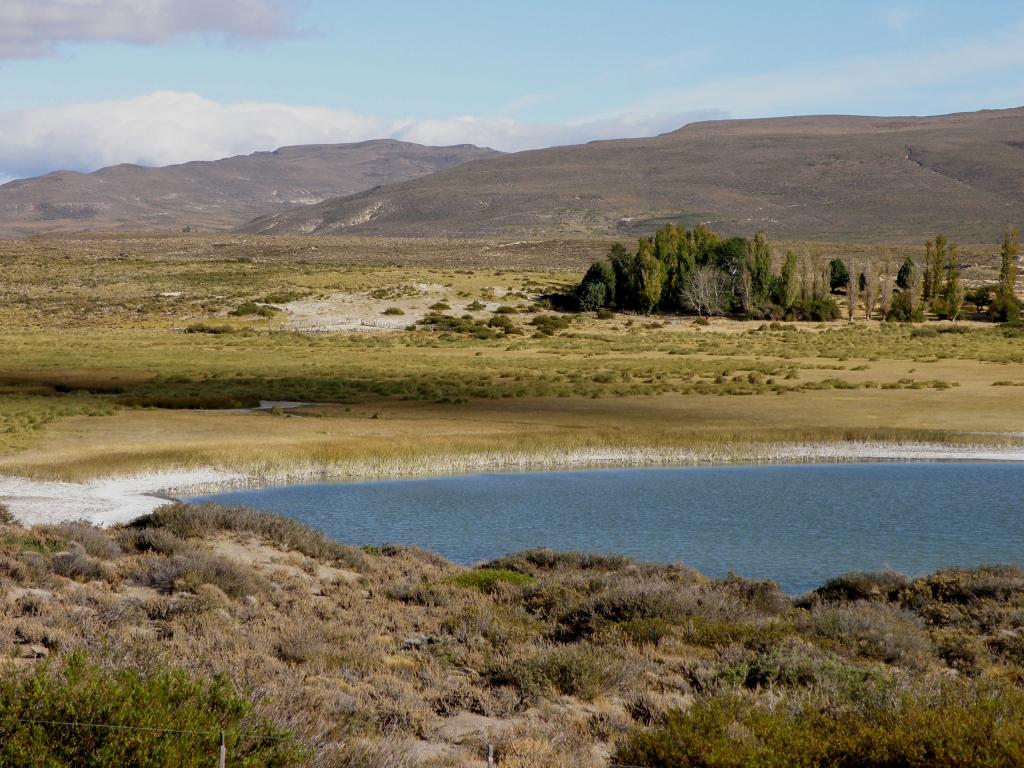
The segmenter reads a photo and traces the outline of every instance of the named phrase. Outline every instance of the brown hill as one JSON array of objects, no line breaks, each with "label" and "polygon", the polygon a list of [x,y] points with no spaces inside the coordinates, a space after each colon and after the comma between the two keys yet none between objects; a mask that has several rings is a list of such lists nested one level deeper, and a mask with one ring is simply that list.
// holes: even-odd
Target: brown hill
[{"label": "brown hill", "polygon": [[497,156],[497,151],[468,145],[433,147],[390,140],[380,140],[346,144],[292,146],[269,152],[155,168],[124,164],[88,173],[60,171],[39,177],[13,181],[0,186],[0,236],[20,236],[53,231],[174,228],[221,229],[234,227],[258,215],[298,204],[309,204],[340,195],[348,195],[376,186],[405,180],[461,164],[467,160]]},{"label": "brown hill", "polygon": [[941,230],[961,240],[992,241],[1008,225],[1024,223],[1024,108],[920,118],[892,118],[827,116],[703,122],[649,139],[616,140],[518,153],[464,165],[410,181],[256,219],[243,227],[244,232],[440,236],[626,234],[649,229],[661,221],[706,222],[721,232],[747,233],[760,229],[785,238],[890,241],[918,241]]}]

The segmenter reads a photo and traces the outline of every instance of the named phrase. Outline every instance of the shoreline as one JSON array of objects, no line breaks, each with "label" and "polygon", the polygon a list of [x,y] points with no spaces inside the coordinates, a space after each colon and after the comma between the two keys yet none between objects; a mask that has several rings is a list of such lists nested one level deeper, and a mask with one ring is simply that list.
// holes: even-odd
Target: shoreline
[{"label": "shoreline", "polygon": [[0,500],[18,520],[27,525],[82,520],[104,527],[131,521],[181,497],[239,489],[314,482],[368,481],[495,472],[559,471],[608,468],[678,467],[891,462],[923,463],[942,462],[1024,463],[1024,447],[963,446],[938,443],[847,442],[839,443],[796,443],[730,448],[721,451],[662,448],[580,450],[526,454],[494,452],[453,457],[417,457],[387,461],[352,462],[336,465],[301,464],[285,469],[168,468],[125,476],[103,477],[84,482],[46,480],[0,475]]}]

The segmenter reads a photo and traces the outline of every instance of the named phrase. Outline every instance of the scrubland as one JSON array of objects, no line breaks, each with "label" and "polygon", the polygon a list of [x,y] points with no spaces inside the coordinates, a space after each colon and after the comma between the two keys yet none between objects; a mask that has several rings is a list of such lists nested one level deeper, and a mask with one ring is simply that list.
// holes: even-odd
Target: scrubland
[{"label": "scrubland", "polygon": [[[10,521],[0,526],[2,657],[0,752],[4,764],[207,765],[221,728],[226,728],[230,764],[257,766],[479,766],[491,748],[499,766],[736,766],[831,765],[890,766],[1019,765],[1024,756],[1024,573],[1010,566],[947,571],[910,581],[896,573],[848,574],[798,599],[781,593],[773,583],[729,578],[715,582],[682,565],[653,565],[609,555],[529,551],[467,570],[414,547],[348,548],[290,520],[238,509],[170,505],[130,525],[102,530],[74,523],[25,529]],[[58,726],[20,723],[14,718],[212,731],[209,736],[107,730],[84,735]]]}]

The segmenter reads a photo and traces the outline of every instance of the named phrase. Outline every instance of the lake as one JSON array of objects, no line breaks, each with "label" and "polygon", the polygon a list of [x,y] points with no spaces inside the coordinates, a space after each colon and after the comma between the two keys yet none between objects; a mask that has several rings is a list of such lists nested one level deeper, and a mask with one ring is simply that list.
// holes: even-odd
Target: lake
[{"label": "lake", "polygon": [[1024,465],[971,463],[900,464],[858,464],[612,469],[560,472],[502,473],[373,482],[306,484],[229,492],[188,499],[251,507],[287,515],[322,530],[336,540],[353,544],[410,544],[433,550],[459,563],[471,564],[532,547],[627,554],[641,560],[686,563],[715,578],[732,571],[746,578],[773,579],[788,593],[804,593],[843,571],[892,568],[913,576],[952,566],[972,566],[984,563],[1024,563]]}]

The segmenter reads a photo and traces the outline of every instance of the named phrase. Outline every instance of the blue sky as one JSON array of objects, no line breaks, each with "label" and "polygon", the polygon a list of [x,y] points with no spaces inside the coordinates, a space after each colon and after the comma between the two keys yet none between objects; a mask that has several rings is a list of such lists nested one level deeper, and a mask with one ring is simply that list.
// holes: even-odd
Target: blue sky
[{"label": "blue sky", "polygon": [[1024,6],[1019,1],[937,2],[624,2],[584,1],[457,2],[278,0],[2,0],[0,16],[0,178],[43,172],[60,166],[87,169],[121,161],[155,164],[213,157],[309,141],[347,141],[386,135],[429,143],[483,143],[507,150],[670,130],[692,119],[816,113],[927,114],[1024,105]]}]

